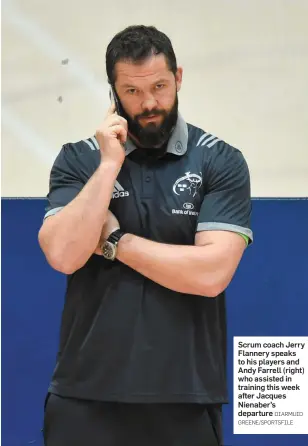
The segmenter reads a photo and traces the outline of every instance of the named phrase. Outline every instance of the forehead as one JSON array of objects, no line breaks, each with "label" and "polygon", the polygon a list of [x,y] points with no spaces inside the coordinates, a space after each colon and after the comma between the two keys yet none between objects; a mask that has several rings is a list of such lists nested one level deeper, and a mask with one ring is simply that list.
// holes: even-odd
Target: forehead
[{"label": "forehead", "polygon": [[135,63],[128,61],[120,61],[116,63],[115,68],[115,72],[116,84],[120,85],[123,84],[149,83],[154,82],[159,79],[164,78],[169,79],[174,75],[170,70],[164,55],[160,54],[158,55],[154,55],[141,62]]}]

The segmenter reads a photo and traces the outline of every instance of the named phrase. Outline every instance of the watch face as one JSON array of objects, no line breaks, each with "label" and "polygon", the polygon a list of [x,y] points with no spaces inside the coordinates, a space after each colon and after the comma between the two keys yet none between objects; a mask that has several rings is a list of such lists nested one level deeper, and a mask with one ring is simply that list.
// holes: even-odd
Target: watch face
[{"label": "watch face", "polygon": [[116,254],[116,250],[115,246],[111,243],[107,241],[106,240],[102,246],[102,252],[104,257],[109,260],[114,260]]}]

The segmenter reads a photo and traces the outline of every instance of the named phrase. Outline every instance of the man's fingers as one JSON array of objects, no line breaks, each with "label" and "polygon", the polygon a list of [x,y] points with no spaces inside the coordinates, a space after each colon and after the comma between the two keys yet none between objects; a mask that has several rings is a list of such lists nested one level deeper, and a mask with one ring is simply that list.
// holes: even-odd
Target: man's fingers
[{"label": "man's fingers", "polygon": [[125,128],[121,125],[115,125],[111,127],[112,131],[116,134],[117,138],[119,139],[122,144],[125,144],[127,137],[127,132]]},{"label": "man's fingers", "polygon": [[128,128],[128,124],[126,119],[120,116],[119,116],[121,124],[123,125],[127,132]]},{"label": "man's fingers", "polygon": [[114,102],[110,105],[110,106],[107,112],[107,117],[110,116],[116,112],[116,106]]}]

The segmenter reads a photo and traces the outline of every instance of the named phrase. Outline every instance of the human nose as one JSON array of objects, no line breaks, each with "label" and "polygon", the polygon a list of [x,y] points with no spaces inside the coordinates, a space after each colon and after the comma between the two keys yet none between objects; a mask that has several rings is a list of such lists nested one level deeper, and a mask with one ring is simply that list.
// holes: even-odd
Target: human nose
[{"label": "human nose", "polygon": [[152,94],[148,94],[144,99],[142,103],[142,108],[145,110],[151,110],[157,108],[157,102],[155,98]]}]

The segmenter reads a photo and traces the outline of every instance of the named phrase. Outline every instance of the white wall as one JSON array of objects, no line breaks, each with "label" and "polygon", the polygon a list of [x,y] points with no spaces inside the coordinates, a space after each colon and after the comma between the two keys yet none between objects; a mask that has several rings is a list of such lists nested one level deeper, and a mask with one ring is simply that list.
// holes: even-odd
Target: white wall
[{"label": "white wall", "polygon": [[[106,46],[115,33],[131,24],[153,24],[168,34],[172,41],[180,64],[184,67],[184,82],[180,97],[180,110],[187,120],[213,133],[242,150],[250,166],[253,196],[308,197],[308,0],[192,0],[184,2],[177,0],[134,1],[78,0],[53,1],[31,0],[3,1],[2,12],[2,196],[45,196],[47,192],[50,166],[63,143],[91,136],[102,118],[109,103],[104,63]],[[64,66],[61,61],[68,58],[69,62]]]}]

